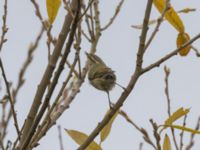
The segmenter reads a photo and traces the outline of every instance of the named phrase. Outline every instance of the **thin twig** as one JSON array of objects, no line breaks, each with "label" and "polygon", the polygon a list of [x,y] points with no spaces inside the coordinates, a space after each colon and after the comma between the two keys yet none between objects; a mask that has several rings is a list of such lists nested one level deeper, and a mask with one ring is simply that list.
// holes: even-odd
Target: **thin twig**
[{"label": "thin twig", "polygon": [[141,133],[142,133],[144,140],[149,144],[156,150],[157,149],[155,145],[150,138],[147,132],[144,128],[140,128],[137,124],[136,126],[136,123],[133,122],[127,114],[126,112],[120,109],[119,114],[125,118],[128,123],[129,123],[137,130]]},{"label": "thin twig", "polygon": [[77,77],[81,79],[82,75],[81,70],[81,62],[80,58],[81,44],[82,39],[81,36],[81,29],[82,31],[81,24],[82,20],[79,20],[78,28],[77,32],[77,36],[76,43],[75,42],[74,47],[76,51],[75,56],[76,54],[76,58],[78,58],[78,71],[79,73],[78,74],[80,75]]},{"label": "thin twig", "polygon": [[91,42],[91,40],[87,34],[82,30],[81,32],[84,37],[90,42]]},{"label": "thin twig", "polygon": [[139,145],[139,150],[142,150],[143,149],[143,145],[142,141]]},{"label": "thin twig", "polygon": [[[90,38],[87,39],[90,39],[91,42],[94,38],[94,30],[91,29],[91,26],[89,20],[89,16],[86,14],[85,20],[88,31],[90,35]],[[86,37],[88,37],[87,35]],[[90,8],[91,10],[91,7]]]},{"label": "thin twig", "polygon": [[9,83],[6,76],[4,68],[1,57],[0,59],[0,66],[2,73],[3,77],[6,87],[6,88],[8,95],[11,108],[14,121],[14,123],[19,139],[20,139],[21,134],[19,128],[17,117],[15,110],[14,103],[14,101],[11,95],[11,93],[9,87]]},{"label": "thin twig", "polygon": [[167,100],[167,108],[168,116],[171,116],[171,102],[169,94],[169,81],[170,69],[166,66],[164,67],[165,75],[165,93]]},{"label": "thin twig", "polygon": [[58,125],[58,137],[60,146],[60,150],[64,150],[63,142],[62,137],[61,127],[62,126]]},{"label": "thin twig", "polygon": [[[18,81],[15,89],[13,89],[12,93],[13,97],[15,100],[14,104],[15,103],[16,103],[17,94],[18,94],[22,86],[24,85],[25,81],[24,76],[28,68],[33,60],[33,55],[37,48],[44,32],[44,28],[42,25],[41,29],[34,42],[30,44],[28,51],[27,57],[26,58],[23,64],[23,65],[20,70],[18,78]],[[11,112],[10,111],[6,122],[8,125],[9,120],[11,116]],[[19,139],[18,137],[14,143],[14,146],[16,146],[16,144]]]},{"label": "thin twig", "polygon": [[181,50],[189,45],[190,45],[198,39],[200,38],[200,33],[198,34],[190,40],[180,47],[174,50],[160,59],[148,66],[143,69],[142,70],[142,74],[156,67],[160,67],[158,66],[161,65],[161,64],[169,59],[174,56],[177,55],[178,52],[181,51]]},{"label": "thin twig", "polygon": [[3,22],[2,29],[2,34],[0,40],[0,52],[1,52],[3,45],[7,40],[6,38],[5,40],[5,36],[8,30],[6,23],[7,23],[7,8],[8,2],[9,1],[5,0],[4,5],[4,13],[2,17]]},{"label": "thin twig", "polygon": [[[183,145],[184,141],[183,140],[184,134],[184,130],[182,130],[180,134],[180,145],[179,143],[180,147],[179,145],[180,148],[177,150],[182,150],[183,149]],[[183,125],[181,126],[185,127],[186,125],[186,123],[187,115],[184,116]]]},{"label": "thin twig", "polygon": [[[167,100],[167,109],[168,115],[170,118],[171,114],[171,100],[169,94],[169,81],[170,69],[166,66],[164,67],[165,75],[165,93]],[[177,150],[179,150],[175,134],[174,128],[171,128],[172,138],[173,136],[173,141]]]},{"label": "thin twig", "polygon": [[9,126],[7,125],[5,120],[6,116],[6,104],[9,102],[7,94],[2,98],[1,102],[2,108],[2,114],[0,124],[0,143],[1,141],[3,146],[3,141],[6,134],[7,133],[5,129]]},{"label": "thin twig", "polygon": [[195,52],[197,57],[200,57],[200,53],[198,49],[196,47],[192,46],[191,47],[194,52]]},{"label": "thin twig", "polygon": [[64,6],[64,7],[71,16],[73,19],[75,17],[70,5],[69,0],[68,2],[65,0],[63,0]]},{"label": "thin twig", "polygon": [[[95,8],[93,9],[92,5],[90,8],[90,17],[88,14],[88,18],[90,21],[92,34],[91,39],[94,40],[93,37],[94,39],[95,31],[96,31],[96,35],[97,35],[99,31],[100,33],[100,25],[101,27],[100,23],[100,19],[99,14],[95,14],[97,13],[96,11],[94,16],[94,10],[97,10]],[[95,6],[94,4],[93,6]],[[95,28],[96,26],[96,29]]]},{"label": "thin twig", "polygon": [[72,71],[76,77],[79,77],[79,73],[77,72],[73,66],[73,64],[70,64],[67,60],[66,63],[70,70],[73,69]]},{"label": "thin twig", "polygon": [[39,6],[36,2],[35,0],[31,0],[31,1],[33,4],[35,8],[35,11],[36,15],[42,23],[46,29],[46,25],[44,23],[43,18],[40,11]]},{"label": "thin twig", "polygon": [[[185,150],[191,150],[192,146],[193,148],[194,142],[194,138],[196,134],[192,133],[191,134],[190,141],[188,145],[186,146]],[[200,116],[197,121],[197,123],[195,129],[195,130],[199,130],[200,126]]]},{"label": "thin twig", "polygon": [[[53,43],[54,47],[56,43],[56,39],[55,41],[52,35],[51,36],[51,32],[50,32],[52,27],[49,23],[49,22],[44,20],[40,11],[40,10],[39,6],[35,0],[31,0],[32,3],[35,8],[35,13],[36,15],[39,19],[44,28],[47,33],[48,41],[47,39],[48,48],[50,45],[50,43]],[[49,51],[49,48],[48,49]]]},{"label": "thin twig", "polygon": [[51,36],[51,32],[52,26],[51,24],[47,31],[47,38],[46,45],[47,43],[47,48],[48,52],[47,50],[48,54],[48,58],[47,56],[48,60],[49,61],[50,61],[51,51],[51,43],[52,41]]},{"label": "thin twig", "polygon": [[[120,109],[119,114],[125,118],[127,122],[128,122],[140,132],[141,130],[141,128],[132,121],[125,111],[124,111]],[[113,104],[112,103],[112,105],[113,105]]]},{"label": "thin twig", "polygon": [[155,28],[154,29],[154,30],[151,35],[145,46],[145,51],[147,49],[153,40],[156,34],[159,30],[159,28],[164,19],[164,17],[167,11],[169,10],[170,0],[166,0],[165,2],[165,6],[162,12],[160,17],[157,19],[157,24]]},{"label": "thin twig", "polygon": [[115,10],[115,11],[114,15],[110,18],[110,20],[105,26],[101,28],[101,31],[103,31],[110,27],[116,18],[119,13],[122,6],[124,2],[124,0],[121,0],[117,6]]},{"label": "thin twig", "polygon": [[158,132],[158,127],[156,123],[151,119],[150,118],[150,122],[153,128],[153,130],[154,136],[156,140],[157,148],[159,150],[161,150],[161,146],[160,141],[161,140],[160,135]]},{"label": "thin twig", "polygon": [[31,63],[33,59],[33,54],[34,52],[37,48],[39,44],[39,40],[40,41],[42,36],[44,32],[44,28],[42,27],[39,33],[34,42],[35,43],[31,43],[29,47],[27,57],[23,64],[23,65],[19,73],[17,86],[16,87],[13,91],[12,94],[13,92],[13,97],[16,97],[17,95],[17,94],[24,83],[25,79],[24,78],[25,73]]},{"label": "thin twig", "polygon": [[91,6],[94,0],[90,0],[88,5],[85,9],[84,11],[79,18],[80,21],[84,15],[85,16],[87,12]]}]

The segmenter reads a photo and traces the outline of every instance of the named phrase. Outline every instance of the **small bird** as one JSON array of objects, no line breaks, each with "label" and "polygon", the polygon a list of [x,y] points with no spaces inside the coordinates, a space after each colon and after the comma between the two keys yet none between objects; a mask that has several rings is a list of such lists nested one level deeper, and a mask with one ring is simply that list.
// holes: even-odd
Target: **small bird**
[{"label": "small bird", "polygon": [[103,91],[105,91],[107,94],[110,108],[112,108],[111,105],[112,105],[109,94],[109,91],[112,90],[116,83],[116,76],[113,70],[106,65],[103,60],[96,55],[94,54],[88,54],[86,51],[86,54],[89,60],[90,60],[89,65],[88,75],[88,79],[91,85],[97,89]]}]

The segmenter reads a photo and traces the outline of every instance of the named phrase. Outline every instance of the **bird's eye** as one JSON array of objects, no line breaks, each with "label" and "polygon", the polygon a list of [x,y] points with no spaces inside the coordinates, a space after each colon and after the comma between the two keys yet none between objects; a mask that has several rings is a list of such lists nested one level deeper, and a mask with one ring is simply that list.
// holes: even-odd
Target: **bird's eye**
[{"label": "bird's eye", "polygon": [[109,79],[114,79],[115,78],[114,75],[110,74],[108,74],[104,76],[104,79],[108,80]]}]

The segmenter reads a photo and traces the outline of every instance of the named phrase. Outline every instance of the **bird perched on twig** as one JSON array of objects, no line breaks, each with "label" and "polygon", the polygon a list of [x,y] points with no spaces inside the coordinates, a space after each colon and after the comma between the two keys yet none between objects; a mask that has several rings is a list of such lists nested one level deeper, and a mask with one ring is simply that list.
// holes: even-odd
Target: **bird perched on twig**
[{"label": "bird perched on twig", "polygon": [[88,79],[91,85],[97,89],[103,91],[104,91],[107,93],[110,109],[111,107],[111,102],[109,94],[109,91],[112,90],[116,83],[116,76],[113,70],[106,65],[101,58],[94,54],[88,54],[86,51],[86,54],[89,60],[90,60],[89,65],[88,75]]}]

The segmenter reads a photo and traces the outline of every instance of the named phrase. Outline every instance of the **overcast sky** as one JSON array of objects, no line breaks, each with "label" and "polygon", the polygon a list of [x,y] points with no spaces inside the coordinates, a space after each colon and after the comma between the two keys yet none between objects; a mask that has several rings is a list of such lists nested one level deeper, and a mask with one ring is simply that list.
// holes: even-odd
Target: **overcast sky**
[{"label": "overcast sky", "polygon": [[[153,136],[151,124],[148,119],[153,118],[158,124],[162,124],[167,117],[167,107],[166,98],[164,92],[165,85],[164,80],[165,75],[163,69],[165,64],[172,70],[169,79],[170,95],[172,106],[172,112],[181,107],[187,108],[191,108],[187,120],[187,126],[192,128],[195,127],[197,120],[200,115],[199,106],[200,95],[199,93],[200,73],[199,68],[200,64],[200,60],[192,50],[187,57],[175,56],[160,66],[143,75],[138,81],[134,89],[126,101],[122,108],[136,124],[148,130],[149,134]],[[116,71],[117,78],[117,82],[124,86],[127,85],[134,70],[136,54],[138,46],[140,31],[132,28],[131,25],[141,24],[143,19],[146,1],[136,0],[126,0],[117,18],[111,27],[107,30],[103,32],[99,43],[97,47],[97,54],[112,68]],[[8,41],[4,46],[2,56],[8,78],[15,86],[19,70],[26,56],[29,44],[33,41],[40,30],[41,25],[34,12],[34,8],[31,2],[26,0],[14,1],[8,0],[8,24],[9,30],[7,35]],[[90,86],[87,79],[79,93],[68,110],[62,116],[58,121],[56,125],[61,125],[64,145],[66,150],[73,150],[77,148],[77,144],[64,132],[63,128],[78,130],[88,134],[92,131],[103,117],[108,108],[107,98],[105,93],[97,90]],[[41,79],[44,69],[47,64],[47,55],[46,38],[44,35],[39,47],[34,55],[34,60],[27,72],[25,78],[27,79],[17,98],[18,102],[16,108],[20,126],[22,125],[30,107],[38,84]],[[140,142],[143,142],[142,135],[137,131],[119,115],[113,125],[111,133],[106,141],[102,144],[102,148],[106,150],[123,150],[138,149]],[[158,34],[146,53],[144,59],[145,66],[153,62],[176,48],[176,41],[177,31],[165,21],[162,25]],[[194,0],[186,1],[176,1],[172,0],[172,4],[177,11],[186,7],[197,8],[196,12],[180,15],[185,25],[187,33],[192,37],[200,32],[200,22],[199,1]],[[55,150],[59,149],[57,129],[55,125],[42,140],[36,150]],[[100,0],[101,24],[104,25],[112,15],[119,0]],[[57,16],[53,30],[54,36],[57,36],[63,22],[65,10],[61,9]],[[110,93],[113,103],[117,100],[123,90],[117,87]],[[8,131],[8,139],[15,139],[15,130],[12,122]],[[38,1],[44,18],[47,18],[45,1]],[[151,19],[154,19],[160,15],[154,6],[152,9]],[[88,51],[88,45],[83,43],[81,55],[83,61],[85,59],[84,51]],[[194,150],[200,149],[200,136],[196,136],[196,140]],[[145,143],[144,150],[150,150],[153,148]],[[3,0],[0,0],[0,14],[2,17],[2,6]],[[200,42],[196,41],[193,45],[200,49]],[[188,143],[189,134],[186,133],[185,143]],[[150,32],[151,32],[154,26],[150,26]],[[59,80],[59,86],[63,82]],[[94,139],[98,142],[99,138]],[[1,19],[0,25],[3,24]],[[61,75],[66,75],[66,72]]]}]

